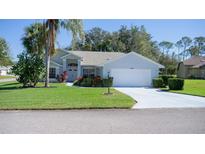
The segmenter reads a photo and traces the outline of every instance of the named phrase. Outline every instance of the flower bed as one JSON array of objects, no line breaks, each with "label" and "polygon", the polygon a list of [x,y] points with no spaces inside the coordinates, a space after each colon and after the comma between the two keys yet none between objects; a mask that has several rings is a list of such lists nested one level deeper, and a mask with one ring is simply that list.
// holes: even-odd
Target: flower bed
[{"label": "flower bed", "polygon": [[114,78],[110,77],[106,79],[103,79],[99,76],[95,76],[97,77],[80,77],[76,80],[75,80],[73,84],[74,86],[89,87],[111,87],[113,83],[113,79]]}]

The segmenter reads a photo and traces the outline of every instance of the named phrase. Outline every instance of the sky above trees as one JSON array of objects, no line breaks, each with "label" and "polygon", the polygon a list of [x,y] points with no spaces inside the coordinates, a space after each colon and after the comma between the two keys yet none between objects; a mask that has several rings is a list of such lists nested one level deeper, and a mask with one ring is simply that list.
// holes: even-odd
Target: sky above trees
[{"label": "sky above trees", "polygon": [[[129,27],[133,25],[138,25],[136,26],[144,25],[148,33],[150,33],[153,38],[152,39],[159,42],[164,41],[169,41],[175,43],[179,40],[184,36],[188,36],[192,38],[194,37],[201,36],[205,36],[205,20],[126,20],[103,20],[99,19],[101,20],[83,20],[84,24],[84,30],[87,31],[93,28],[94,27],[99,27],[107,31],[111,32],[116,31],[120,29],[121,25],[125,25]],[[29,25],[36,22],[42,22],[42,20],[0,20],[0,37],[3,37],[8,43],[10,47],[12,58],[16,59],[17,54],[18,54],[23,51],[23,46],[21,40],[22,37],[24,32],[24,28]],[[70,45],[71,41],[71,34],[64,30],[60,30],[57,40],[58,43],[57,47],[66,47]]]}]

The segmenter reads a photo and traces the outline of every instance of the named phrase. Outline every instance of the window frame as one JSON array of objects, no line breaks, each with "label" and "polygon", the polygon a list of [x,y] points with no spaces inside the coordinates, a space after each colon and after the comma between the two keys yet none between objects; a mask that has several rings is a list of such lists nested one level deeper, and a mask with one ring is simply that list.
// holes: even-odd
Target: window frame
[{"label": "window frame", "polygon": [[[49,70],[49,78],[56,78],[56,70],[58,70],[54,67],[50,67]],[[54,70],[54,71],[53,72],[53,70]]]},{"label": "window frame", "polygon": [[83,76],[91,77],[96,75],[96,69],[94,68],[83,68]]}]

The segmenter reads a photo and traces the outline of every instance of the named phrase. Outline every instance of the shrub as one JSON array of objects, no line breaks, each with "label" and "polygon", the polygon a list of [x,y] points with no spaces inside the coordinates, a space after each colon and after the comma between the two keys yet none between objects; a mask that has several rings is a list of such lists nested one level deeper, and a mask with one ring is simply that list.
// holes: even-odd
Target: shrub
[{"label": "shrub", "polygon": [[170,78],[174,78],[174,76],[172,75],[160,75],[159,78],[162,78],[164,85],[165,86],[169,85],[168,84],[168,79]]},{"label": "shrub", "polygon": [[68,79],[68,75],[67,71],[64,71],[63,73],[57,76],[57,80],[60,82],[64,82]]},{"label": "shrub", "polygon": [[80,86],[81,82],[83,81],[83,77],[80,77],[76,79],[73,83],[74,86]]},{"label": "shrub", "polygon": [[101,79],[101,77],[99,76],[95,77],[81,77],[74,81],[73,84],[75,86],[90,87],[111,87],[113,82],[113,78],[105,79]]},{"label": "shrub", "polygon": [[153,87],[156,88],[160,88],[164,87],[164,86],[162,78],[157,78],[153,79],[152,83],[153,81]]},{"label": "shrub", "polygon": [[23,84],[23,87],[35,87],[39,80],[42,79],[42,78],[44,74],[44,59],[40,56],[37,54],[29,54],[26,52],[24,52],[19,55],[18,56],[19,60],[12,68],[12,73],[14,73],[17,77],[18,75],[17,81]]},{"label": "shrub", "polygon": [[81,81],[80,86],[85,87],[91,87],[92,85],[92,79],[89,77],[85,78],[83,78],[82,83]]},{"label": "shrub", "polygon": [[105,79],[101,80],[103,81],[103,87],[112,87],[113,83],[113,78],[111,77],[107,78],[109,79]]},{"label": "shrub", "polygon": [[184,79],[176,78],[169,78],[168,81],[168,85],[170,90],[182,90],[184,85]]},{"label": "shrub", "polygon": [[92,83],[94,87],[102,87],[102,80],[100,76],[96,76],[98,77],[94,77]]}]

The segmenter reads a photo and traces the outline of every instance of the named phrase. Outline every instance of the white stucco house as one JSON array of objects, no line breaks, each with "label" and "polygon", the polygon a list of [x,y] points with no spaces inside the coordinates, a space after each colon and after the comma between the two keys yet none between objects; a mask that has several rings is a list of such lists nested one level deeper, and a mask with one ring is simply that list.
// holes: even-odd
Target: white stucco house
[{"label": "white stucco house", "polygon": [[152,82],[152,79],[158,76],[160,68],[164,68],[165,67],[141,55],[134,52],[126,53],[128,54],[117,52],[106,52],[84,51],[69,51],[58,49],[56,54],[51,58],[50,67],[50,78],[56,78],[57,75],[63,73],[61,72],[68,71],[68,81],[73,81],[79,77],[84,76],[99,76],[102,78],[107,78],[109,74],[109,76],[113,77],[113,86],[151,86]]},{"label": "white stucco house", "polygon": [[11,70],[11,66],[6,67],[4,66],[0,66],[0,74],[1,76],[5,76],[8,75],[8,74]]}]

